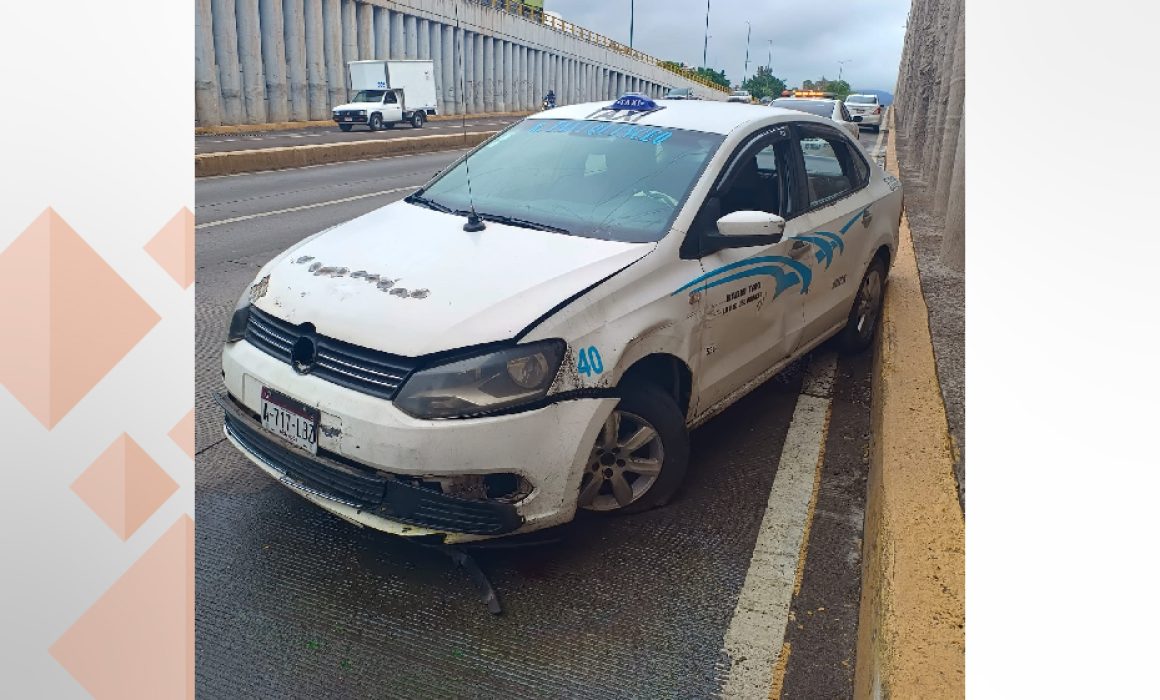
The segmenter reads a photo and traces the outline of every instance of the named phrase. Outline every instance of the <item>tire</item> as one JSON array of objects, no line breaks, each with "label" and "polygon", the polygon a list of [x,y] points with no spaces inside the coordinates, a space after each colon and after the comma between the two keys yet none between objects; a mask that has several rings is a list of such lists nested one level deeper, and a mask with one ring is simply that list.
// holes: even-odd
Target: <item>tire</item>
[{"label": "tire", "polygon": [[886,283],[886,267],[882,259],[876,257],[871,263],[860,282],[846,325],[838,334],[837,341],[840,350],[847,353],[855,353],[863,351],[869,347],[873,341],[875,329],[880,318]]},{"label": "tire", "polygon": [[[672,397],[658,388],[648,385],[635,385],[624,388],[619,402],[598,435],[589,455],[578,498],[578,508],[605,514],[632,514],[665,505],[678,491],[687,473],[689,456],[689,440],[684,418]],[[652,437],[635,448],[628,441],[637,434],[644,435],[640,428],[652,429]],[[657,466],[655,475],[633,471],[633,463],[643,466],[654,461]],[[614,416],[618,435],[614,443],[608,439]],[[613,484],[620,482],[630,490],[614,492]]]},{"label": "tire", "polygon": [[353,125],[351,124],[339,124],[339,127],[342,132],[350,132],[352,129]]},{"label": "tire", "polygon": [[424,113],[420,112],[416,112],[412,114],[411,122],[411,126],[416,129],[422,127],[425,121]]},{"label": "tire", "polygon": [[371,132],[375,132],[381,129],[383,125],[381,113],[373,113],[368,122],[368,127]]}]

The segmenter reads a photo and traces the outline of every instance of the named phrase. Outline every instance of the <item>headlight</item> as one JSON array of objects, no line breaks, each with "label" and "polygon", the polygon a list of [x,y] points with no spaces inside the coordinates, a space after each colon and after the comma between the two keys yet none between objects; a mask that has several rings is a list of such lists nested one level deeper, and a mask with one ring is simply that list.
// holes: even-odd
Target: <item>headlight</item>
[{"label": "headlight", "polygon": [[242,294],[238,302],[232,315],[228,331],[227,342],[236,342],[244,338],[250,314],[251,303],[250,298],[250,289],[248,286],[246,291]]},{"label": "headlight", "polygon": [[367,115],[367,111],[365,110],[359,110],[359,115],[361,116],[365,116]]},{"label": "headlight", "polygon": [[561,340],[549,340],[492,352],[417,372],[404,385],[395,399],[396,406],[413,417],[426,419],[461,417],[485,413],[533,402],[545,396],[555,377],[564,355],[565,343]]}]

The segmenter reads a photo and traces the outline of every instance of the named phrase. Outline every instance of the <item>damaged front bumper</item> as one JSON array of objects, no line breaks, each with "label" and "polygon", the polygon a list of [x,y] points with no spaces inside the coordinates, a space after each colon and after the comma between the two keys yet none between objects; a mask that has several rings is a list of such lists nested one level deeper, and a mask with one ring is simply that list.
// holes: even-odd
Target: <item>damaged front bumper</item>
[{"label": "damaged front bumper", "polygon": [[[472,419],[420,420],[407,416],[389,401],[337,385],[311,374],[301,374],[243,340],[226,345],[223,352],[223,381],[227,393],[219,399],[226,413],[225,435],[242,453],[264,471],[315,504],[357,525],[403,536],[427,536],[451,544],[531,532],[570,521],[575,515],[576,501],[590,449],[616,400],[608,398],[576,398],[521,412]],[[320,410],[316,455],[291,445],[261,426],[262,391],[265,386]]]},{"label": "damaged front bumper", "polygon": [[349,517],[363,513],[381,520],[393,521],[409,527],[391,528],[398,534],[433,534],[439,532],[494,536],[511,533],[524,523],[514,504],[488,500],[467,500],[398,479],[337,457],[315,456],[285,445],[262,429],[256,420],[242,411],[223,393],[215,397],[225,413],[224,432],[234,445],[287,486],[317,502],[344,507],[340,513]]}]

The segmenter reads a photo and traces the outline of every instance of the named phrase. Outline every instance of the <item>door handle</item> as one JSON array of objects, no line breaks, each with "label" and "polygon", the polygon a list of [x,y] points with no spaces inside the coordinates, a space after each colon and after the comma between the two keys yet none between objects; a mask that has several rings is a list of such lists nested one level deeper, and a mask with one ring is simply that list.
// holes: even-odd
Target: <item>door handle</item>
[{"label": "door handle", "polygon": [[809,251],[810,247],[807,242],[799,240],[795,240],[789,251],[790,256],[796,259],[804,256]]},{"label": "door handle", "polygon": [[864,227],[868,227],[871,222],[873,217],[868,207],[863,213],[862,218],[862,222]]}]

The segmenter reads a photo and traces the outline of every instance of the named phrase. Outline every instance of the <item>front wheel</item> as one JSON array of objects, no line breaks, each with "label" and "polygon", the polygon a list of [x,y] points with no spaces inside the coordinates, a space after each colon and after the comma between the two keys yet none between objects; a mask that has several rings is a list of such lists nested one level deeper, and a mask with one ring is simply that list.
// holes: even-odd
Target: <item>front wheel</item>
[{"label": "front wheel", "polygon": [[636,386],[625,389],[619,402],[604,424],[590,452],[581,484],[578,505],[581,509],[610,513],[635,513],[663,505],[671,499],[684,480],[688,468],[689,442],[683,416],[671,396],[652,386]]},{"label": "front wheel", "polygon": [[838,336],[838,345],[844,351],[851,353],[860,352],[868,348],[872,341],[876,324],[880,316],[884,297],[886,273],[885,264],[881,258],[875,258],[862,279],[846,324]]},{"label": "front wheel", "polygon": [[368,125],[371,132],[375,132],[380,130],[383,125],[382,118],[381,114],[376,113],[371,115]]},{"label": "front wheel", "polygon": [[422,112],[415,112],[412,117],[411,124],[413,128],[420,128],[424,125],[425,118]]}]

